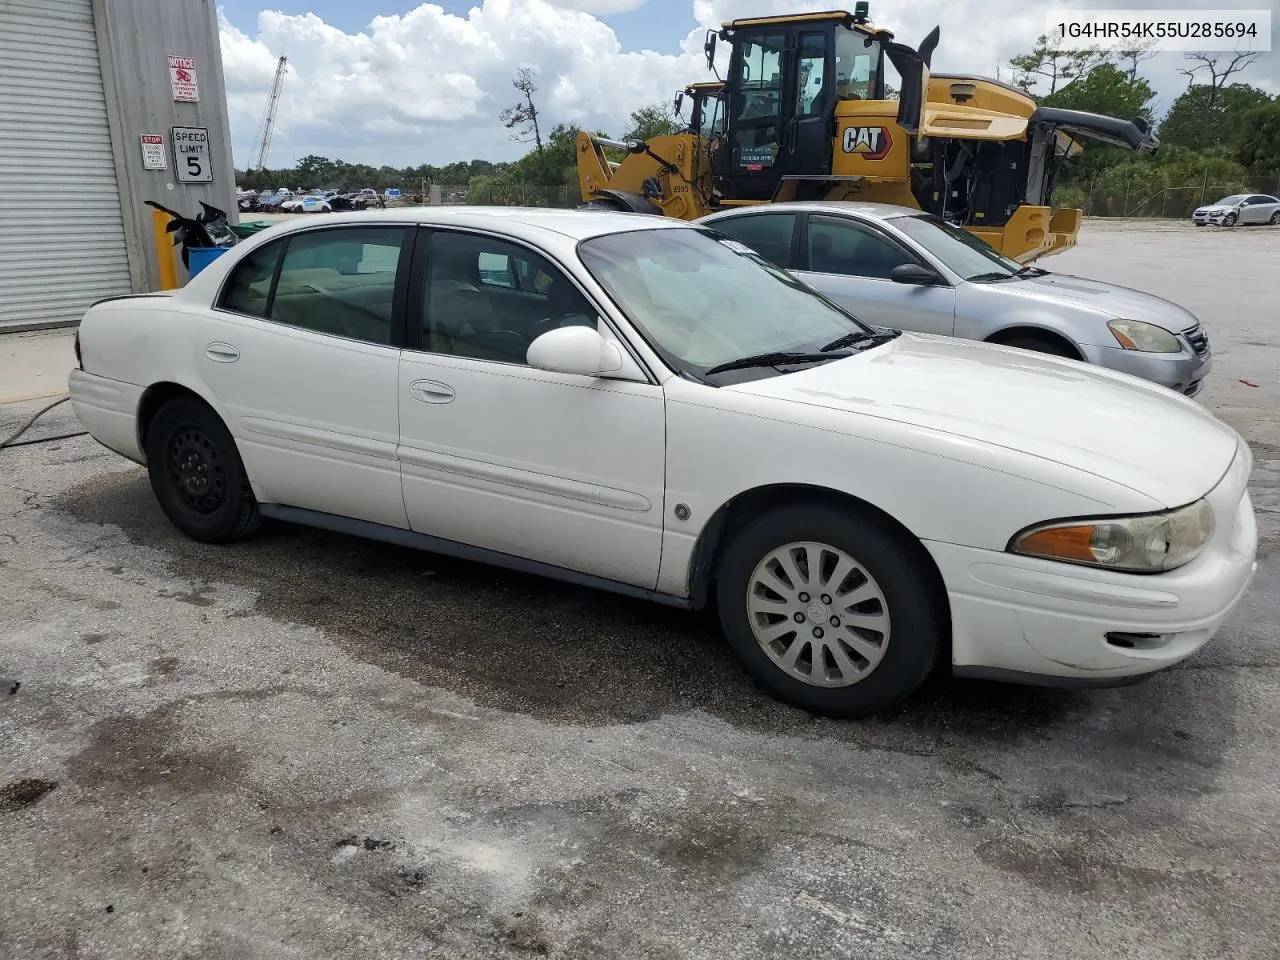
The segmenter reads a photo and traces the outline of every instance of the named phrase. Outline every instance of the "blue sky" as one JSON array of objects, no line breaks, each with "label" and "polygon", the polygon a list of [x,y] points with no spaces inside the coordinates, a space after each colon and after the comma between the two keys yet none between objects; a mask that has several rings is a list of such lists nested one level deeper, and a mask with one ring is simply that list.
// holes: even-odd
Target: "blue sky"
[{"label": "blue sky", "polygon": [[[519,66],[535,69],[545,130],[564,122],[621,136],[631,111],[646,104],[667,103],[685,83],[710,78],[701,51],[703,30],[730,18],[853,6],[848,0],[510,0],[443,0],[433,5],[414,0],[219,0],[221,43],[235,159],[242,169],[252,153],[278,56],[286,52],[290,66],[268,166],[290,166],[307,153],[378,165],[405,166],[475,159],[512,160],[530,148],[512,141],[497,116],[516,97],[510,82]],[[943,30],[933,65],[938,72],[959,71],[1011,79],[1008,58],[1029,50],[1045,28],[1045,11],[1052,6],[1094,4],[1089,0],[871,0],[871,19],[914,45],[936,24]],[[1182,54],[1162,53],[1141,68],[1157,93],[1157,116],[1186,86]],[[1237,79],[1280,91],[1280,55],[1271,52]],[[1158,0],[1115,0],[1107,5],[1149,6]],[[1280,0],[1251,0],[1251,6],[1280,8]]]},{"label": "blue sky", "polygon": [[[330,24],[350,34],[365,29],[374,16],[408,12],[420,2],[384,0],[374,3],[354,3],[347,0],[278,0],[265,4],[260,0],[221,0],[220,6],[228,20],[245,32],[252,32],[260,10],[269,9],[296,15],[314,13]],[[690,4],[681,0],[650,0],[640,8],[615,13],[595,15],[613,28],[627,49],[650,49],[658,52],[676,54],[682,38],[697,26]],[[448,13],[465,17],[473,3],[454,0],[434,0]],[[887,6],[886,0],[880,0],[879,6]]]}]

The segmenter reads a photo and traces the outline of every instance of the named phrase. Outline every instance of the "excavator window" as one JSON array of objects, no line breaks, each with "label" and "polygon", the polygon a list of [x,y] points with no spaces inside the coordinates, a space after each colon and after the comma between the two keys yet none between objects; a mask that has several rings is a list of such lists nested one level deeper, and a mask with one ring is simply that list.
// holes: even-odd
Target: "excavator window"
[{"label": "excavator window", "polygon": [[784,34],[770,34],[749,40],[742,49],[737,86],[741,96],[737,119],[745,120],[780,115],[783,80],[781,70],[781,54],[787,39]]},{"label": "excavator window", "polygon": [[836,29],[835,46],[835,69],[838,100],[883,99],[882,52],[880,43],[862,33],[845,28]]},{"label": "excavator window", "polygon": [[826,46],[823,34],[807,33],[801,36],[798,61],[798,75],[796,89],[796,116],[809,116],[822,112],[825,106],[824,88],[828,79],[826,75]]}]

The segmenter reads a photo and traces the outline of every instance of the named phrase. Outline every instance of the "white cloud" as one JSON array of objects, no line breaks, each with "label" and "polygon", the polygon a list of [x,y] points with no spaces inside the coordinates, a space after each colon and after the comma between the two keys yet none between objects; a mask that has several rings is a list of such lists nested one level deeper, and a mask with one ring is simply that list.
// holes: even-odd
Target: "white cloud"
[{"label": "white cloud", "polygon": [[[511,141],[496,116],[519,96],[510,84],[518,65],[528,64],[537,70],[544,129],[563,121],[620,134],[629,112],[646,103],[667,102],[684,83],[709,77],[702,53],[703,32],[727,18],[777,13],[776,0],[691,0],[697,26],[672,54],[624,49],[615,32],[596,16],[638,7],[644,0],[483,0],[461,17],[429,2],[401,15],[375,17],[361,32],[346,33],[315,16],[262,11],[251,36],[220,17],[221,40],[237,164],[248,162],[280,51],[287,53],[290,65],[268,164],[285,167],[307,153],[396,166],[477,158],[511,159],[526,148]],[[1044,6],[1024,0],[914,0],[910,5],[881,2],[872,5],[879,25],[890,28],[904,41],[916,45],[936,23],[943,27],[933,69],[1008,76],[1008,57],[1028,49],[1044,27]],[[1185,85],[1178,54],[1164,54],[1143,66],[1165,106]],[[1271,54],[1240,79],[1277,89],[1277,56]],[[831,9],[830,0],[787,2],[788,11]],[[727,50],[717,57],[722,72]]]}]

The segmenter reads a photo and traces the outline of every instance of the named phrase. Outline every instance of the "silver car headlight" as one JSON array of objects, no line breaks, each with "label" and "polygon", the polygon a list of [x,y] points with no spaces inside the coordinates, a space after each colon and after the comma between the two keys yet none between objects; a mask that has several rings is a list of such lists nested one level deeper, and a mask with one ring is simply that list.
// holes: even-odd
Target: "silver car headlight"
[{"label": "silver car headlight", "polygon": [[1176,335],[1157,325],[1140,321],[1124,319],[1114,319],[1107,324],[1108,328],[1122,348],[1141,352],[1164,353],[1181,353],[1182,346]]},{"label": "silver car headlight", "polygon": [[1171,570],[1190,562],[1201,552],[1214,530],[1213,509],[1206,500],[1202,499],[1182,508],[1149,515],[1053,521],[1027,528],[1011,539],[1007,550],[1018,554],[1127,572],[1154,573]]}]

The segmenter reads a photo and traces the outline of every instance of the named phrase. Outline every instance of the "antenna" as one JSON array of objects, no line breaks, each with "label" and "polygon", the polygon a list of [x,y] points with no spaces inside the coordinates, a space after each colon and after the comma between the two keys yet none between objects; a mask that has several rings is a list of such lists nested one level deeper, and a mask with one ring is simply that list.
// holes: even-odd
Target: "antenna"
[{"label": "antenna", "polygon": [[250,169],[261,170],[265,167],[266,160],[275,123],[286,70],[287,58],[283,53],[279,59],[264,118],[256,139],[255,159]]}]

